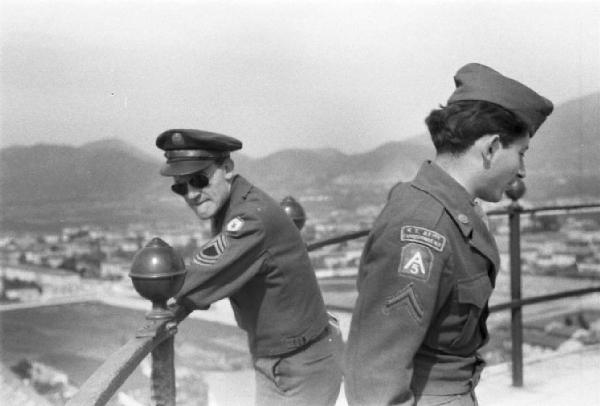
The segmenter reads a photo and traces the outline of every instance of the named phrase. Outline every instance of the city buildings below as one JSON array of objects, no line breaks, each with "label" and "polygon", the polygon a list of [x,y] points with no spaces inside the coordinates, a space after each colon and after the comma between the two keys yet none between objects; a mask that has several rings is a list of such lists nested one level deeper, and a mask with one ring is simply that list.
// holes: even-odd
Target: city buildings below
[{"label": "city buildings below", "polygon": [[[57,233],[42,234],[5,232],[0,237],[0,308],[36,307],[51,304],[55,300],[72,301],[73,306],[91,299],[138,309],[149,308],[149,304],[137,295],[128,276],[133,257],[137,251],[155,237],[161,238],[185,257],[211,237],[207,224],[195,223],[177,228],[165,223],[155,229],[146,229],[141,225],[124,225],[122,229],[87,226],[66,228]],[[589,286],[600,279],[600,226],[597,218],[568,216],[558,217],[522,215],[520,243],[522,264],[523,296],[529,296]],[[600,342],[600,307],[597,302],[582,300],[574,304],[564,301],[531,312],[525,311],[523,356],[528,360],[587,347]],[[310,257],[327,304],[341,320],[341,324],[347,331],[351,311],[356,295],[355,282],[365,237],[313,250]],[[178,347],[179,355],[185,358],[194,358],[197,365],[222,372],[249,369],[243,334],[233,335],[229,330],[218,342],[207,340],[206,347],[190,345],[189,341]],[[308,243],[368,229],[381,207],[365,205],[358,211],[338,209],[322,216],[308,219],[302,233]],[[74,360],[58,359],[53,355],[43,362],[35,358],[20,360],[7,366],[24,381],[39,380],[44,388],[52,387],[45,399],[54,404],[72,394],[76,385],[56,364],[63,365]],[[491,304],[510,301],[509,262],[510,243],[506,216],[491,217],[491,227],[496,237],[502,260],[501,270]],[[494,312],[490,317],[491,341],[485,349],[485,358],[491,364],[509,362],[512,348],[507,312],[501,319]],[[181,404],[194,404],[195,399],[208,399],[209,388],[191,366],[182,366],[177,370],[179,382],[199,382],[197,393],[181,393]],[[142,391],[128,390],[118,394],[117,401],[129,405],[148,394],[146,388]],[[129,322],[125,328],[131,330],[115,332],[119,345],[138,326]],[[143,364],[142,375],[147,375],[149,365]],[[228,353],[227,346],[235,346],[234,352]],[[235,345],[223,337],[234,337]]]},{"label": "city buildings below", "polygon": [[0,297],[8,301],[16,301],[27,302],[31,301],[57,297],[64,297],[72,295],[77,295],[81,293],[81,279],[79,275],[68,271],[34,266],[26,265],[22,265],[0,264]]}]

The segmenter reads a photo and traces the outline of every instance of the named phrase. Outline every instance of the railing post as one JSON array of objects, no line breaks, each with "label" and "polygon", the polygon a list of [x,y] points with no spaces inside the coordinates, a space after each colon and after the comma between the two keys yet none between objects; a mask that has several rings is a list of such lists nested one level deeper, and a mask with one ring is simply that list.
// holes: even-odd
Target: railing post
[{"label": "railing post", "polygon": [[151,353],[151,359],[152,363],[151,370],[151,406],[176,406],[176,400],[175,372],[174,363],[174,336],[171,336],[159,344]]},{"label": "railing post", "polygon": [[298,202],[291,196],[287,196],[280,202],[280,206],[284,211],[292,220],[299,230],[302,229],[306,221],[306,215],[302,205]]},{"label": "railing post", "polygon": [[[170,246],[158,238],[154,238],[148,245],[138,252],[134,258],[130,275],[136,291],[144,297],[152,301],[152,311],[146,315],[146,319],[151,322],[148,331],[139,331],[137,336],[153,335],[157,332],[151,332],[152,325],[160,325],[161,321],[172,319],[176,316],[166,305],[167,300],[179,291],[184,281],[185,269],[183,261]],[[161,341],[151,352],[151,406],[175,406],[176,398],[174,357],[174,335],[176,331],[175,322],[167,324],[166,328],[171,336]]]},{"label": "railing post", "polygon": [[[518,179],[506,193],[512,201],[509,207],[509,233],[510,263],[511,301],[521,300],[521,260],[520,237],[520,213],[522,209],[517,200],[522,197],[525,191],[525,187],[523,181]],[[523,338],[522,307],[520,305],[511,308],[511,332],[512,354],[512,384],[516,387],[523,387],[523,350],[522,352]]]}]

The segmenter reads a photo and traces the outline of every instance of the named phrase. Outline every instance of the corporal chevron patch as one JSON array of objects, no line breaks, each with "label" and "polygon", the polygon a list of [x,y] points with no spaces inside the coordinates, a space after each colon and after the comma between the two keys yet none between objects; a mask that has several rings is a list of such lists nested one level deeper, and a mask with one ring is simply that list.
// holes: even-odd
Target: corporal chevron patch
[{"label": "corporal chevron patch", "polygon": [[226,250],[229,245],[229,238],[224,234],[220,234],[215,237],[207,242],[193,257],[193,262],[200,265],[211,265],[217,262]]},{"label": "corporal chevron patch", "polygon": [[416,322],[420,323],[423,319],[424,311],[420,303],[414,290],[414,284],[411,282],[394,295],[386,299],[382,309],[382,313],[387,316],[391,314],[402,306],[406,308],[410,315]]}]

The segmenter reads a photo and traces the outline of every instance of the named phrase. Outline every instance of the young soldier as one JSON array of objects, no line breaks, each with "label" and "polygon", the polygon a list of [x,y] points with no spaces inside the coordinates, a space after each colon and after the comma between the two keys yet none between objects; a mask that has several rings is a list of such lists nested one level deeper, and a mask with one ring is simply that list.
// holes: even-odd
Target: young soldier
[{"label": "young soldier", "polygon": [[183,287],[176,297],[177,303],[190,310],[207,308],[212,303],[225,297],[229,298],[239,327],[246,331],[256,374],[256,405],[333,405],[337,398],[341,382],[340,355],[341,337],[336,327],[329,323],[322,296],[303,241],[297,228],[276,202],[241,176],[233,174],[234,165],[229,152],[242,148],[241,142],[235,138],[198,130],[167,130],[157,138],[156,145],[165,151],[167,162],[161,170],[161,175],[174,177],[173,191],[184,198],[186,203],[199,219],[211,221],[213,238],[195,253]]},{"label": "young soldier", "polygon": [[388,202],[376,221],[365,246],[359,270],[358,286],[359,294],[353,314],[345,362],[346,395],[350,405],[477,405],[474,391],[484,362],[476,351],[489,340],[486,325],[488,303],[499,267],[499,255],[494,239],[478,213],[475,198],[497,203],[512,182],[525,176],[524,156],[532,136],[553,109],[552,103],[527,87],[485,66],[473,63],[462,67],[455,76],[456,89],[445,107],[432,111],[426,120],[436,151],[435,161],[423,164],[412,182],[397,185],[392,189]]}]

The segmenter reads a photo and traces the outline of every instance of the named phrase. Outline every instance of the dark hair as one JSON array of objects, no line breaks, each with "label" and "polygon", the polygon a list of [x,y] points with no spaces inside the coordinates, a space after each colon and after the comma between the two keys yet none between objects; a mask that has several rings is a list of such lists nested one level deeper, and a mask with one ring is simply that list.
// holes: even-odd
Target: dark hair
[{"label": "dark hair", "polygon": [[425,122],[428,128],[437,153],[445,153],[460,154],[472,146],[477,139],[487,134],[499,134],[501,143],[504,148],[527,133],[527,125],[512,112],[496,104],[484,101],[458,101],[431,111]]}]

